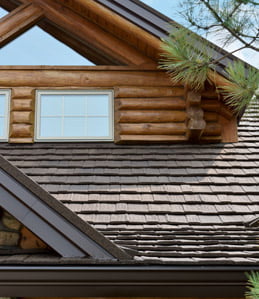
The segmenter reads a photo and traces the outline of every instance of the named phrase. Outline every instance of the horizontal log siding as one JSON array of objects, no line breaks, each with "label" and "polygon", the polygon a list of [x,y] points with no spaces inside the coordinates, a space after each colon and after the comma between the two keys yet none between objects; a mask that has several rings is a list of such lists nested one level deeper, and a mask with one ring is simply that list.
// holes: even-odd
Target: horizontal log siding
[{"label": "horizontal log siding", "polygon": [[33,88],[29,87],[17,87],[12,89],[10,120],[10,137],[9,141],[13,143],[33,143],[34,127],[34,108],[35,104]]},{"label": "horizontal log siding", "polygon": [[186,116],[184,94],[184,89],[180,87],[161,86],[146,86],[144,87],[130,86],[117,87],[115,94],[115,142],[119,143],[138,142],[185,142],[186,140],[185,133],[186,135]]},{"label": "horizontal log siding", "polygon": [[209,94],[211,95],[202,96],[201,105],[201,106],[204,111],[204,118],[206,122],[206,126],[202,135],[201,140],[205,142],[208,141],[220,142],[222,138],[221,133],[222,132],[221,125],[219,122],[219,113],[221,105],[220,101],[217,98],[217,94],[213,93]]},{"label": "horizontal log siding", "polygon": [[[0,67],[0,88],[10,88],[12,92],[10,119],[10,135],[9,142],[14,143],[32,143],[34,138],[35,89],[58,90],[75,90],[104,89],[114,90],[115,128],[115,143],[142,142],[186,142],[186,105],[184,95],[184,88],[177,86],[173,87],[171,82],[163,71],[147,67],[140,70],[136,67],[122,67],[98,66],[95,67]],[[202,141],[222,141],[227,142],[233,140],[233,132],[236,133],[236,125],[231,114],[221,102],[216,97],[214,93],[210,91],[203,95],[201,105],[204,112],[204,118],[207,124],[202,137]],[[227,132],[229,124],[231,133]]]}]

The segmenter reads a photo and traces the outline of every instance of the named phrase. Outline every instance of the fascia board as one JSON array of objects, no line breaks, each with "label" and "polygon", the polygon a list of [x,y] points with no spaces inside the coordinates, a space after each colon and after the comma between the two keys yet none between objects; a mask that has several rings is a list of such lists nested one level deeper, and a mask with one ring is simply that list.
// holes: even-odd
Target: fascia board
[{"label": "fascia board", "polygon": [[60,297],[64,296],[69,297],[79,297],[85,294],[89,297],[173,297],[192,297],[229,298],[233,297],[238,298],[242,298],[244,294],[246,285],[246,279],[245,272],[253,270],[259,270],[259,267],[209,267],[211,266],[197,267],[149,266],[136,266],[106,267],[102,266],[90,267],[14,267],[10,266],[8,267],[0,267],[0,292],[2,296],[38,296],[38,293],[45,297]]}]

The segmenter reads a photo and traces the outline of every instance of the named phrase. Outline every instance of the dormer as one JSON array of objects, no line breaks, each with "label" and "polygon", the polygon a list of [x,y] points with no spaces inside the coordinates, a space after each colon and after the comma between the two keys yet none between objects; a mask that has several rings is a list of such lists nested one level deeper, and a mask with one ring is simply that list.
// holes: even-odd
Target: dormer
[{"label": "dormer", "polygon": [[[152,10],[144,9],[142,4],[136,1],[124,1],[120,4],[100,0],[96,1],[26,0],[0,0],[0,5],[11,12],[0,20],[1,47],[5,45],[30,28],[36,25],[73,49],[97,65],[91,66],[0,66],[0,104],[2,108],[0,115],[0,139],[12,143],[26,143],[56,141],[75,141],[79,142],[102,141],[120,143],[186,143],[237,142],[237,118],[215,90],[214,86],[208,84],[204,92],[198,93],[179,85],[174,85],[164,70],[158,69],[158,62],[161,52],[161,38],[167,35],[170,20]],[[217,82],[224,79],[220,72],[214,76]]]}]

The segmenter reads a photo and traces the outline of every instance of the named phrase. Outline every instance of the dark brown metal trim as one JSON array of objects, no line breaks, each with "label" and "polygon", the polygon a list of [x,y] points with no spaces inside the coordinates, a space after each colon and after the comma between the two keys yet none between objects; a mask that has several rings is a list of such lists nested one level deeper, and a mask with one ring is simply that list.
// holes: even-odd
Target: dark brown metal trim
[{"label": "dark brown metal trim", "polygon": [[0,156],[0,205],[16,218],[39,237],[64,257],[77,257],[90,256],[98,260],[106,259],[110,260],[117,259],[130,259],[131,257],[88,224],[83,221],[75,214],[44,190],[36,183],[29,178],[6,160]]},{"label": "dark brown metal trim", "polygon": [[245,271],[258,270],[259,268],[236,267],[179,267],[165,266],[156,267],[152,266],[134,267],[125,266],[119,267],[106,267],[102,266],[98,267],[32,267],[28,268],[22,267],[0,267],[0,290],[1,296],[29,296],[56,297],[124,297],[185,297],[236,298],[243,297],[245,292],[246,280]]},{"label": "dark brown metal trim", "polygon": [[[99,3],[107,7],[133,23],[138,26],[159,38],[163,38],[167,37],[169,32],[173,29],[182,28],[183,26],[157,11],[149,6],[138,0],[95,0]],[[240,60],[240,59],[231,54],[229,56],[222,60],[220,65],[217,70],[217,71],[223,75],[225,75],[224,70],[225,67],[234,60]],[[216,59],[221,57],[227,54],[227,51],[219,47],[214,44],[210,43],[211,47],[210,49],[215,58]],[[247,66],[250,64],[244,62]],[[203,39],[197,35],[201,40]]]}]

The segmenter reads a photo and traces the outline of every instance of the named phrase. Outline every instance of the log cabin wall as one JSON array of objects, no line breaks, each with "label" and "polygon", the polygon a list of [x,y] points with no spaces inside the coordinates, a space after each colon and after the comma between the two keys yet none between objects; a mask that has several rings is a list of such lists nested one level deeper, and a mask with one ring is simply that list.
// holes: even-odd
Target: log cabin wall
[{"label": "log cabin wall", "polygon": [[[183,86],[173,86],[170,80],[165,72],[149,67],[142,68],[138,67],[116,66],[96,66],[94,67],[1,67],[0,72],[0,88],[11,89],[10,131],[9,142],[14,143],[30,143],[34,142],[35,98],[35,91],[39,89],[54,90],[70,90],[109,89],[114,91],[114,112],[115,143],[163,142],[174,143],[191,142],[237,142],[237,130],[236,119],[220,100],[214,91],[209,90],[200,95],[196,95],[194,100],[189,98],[190,105],[185,104],[189,101]],[[197,136],[195,132],[197,123],[205,123],[204,128],[200,129],[198,140],[191,140],[189,136]]]}]

